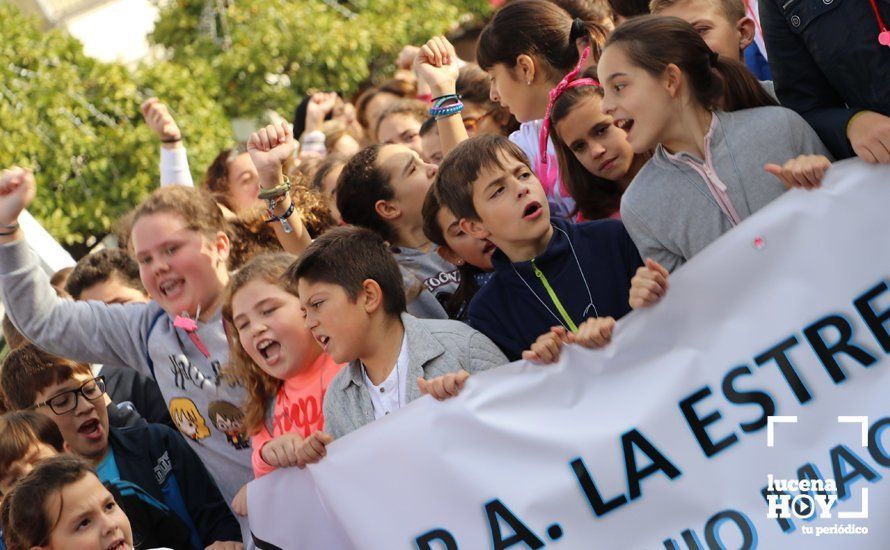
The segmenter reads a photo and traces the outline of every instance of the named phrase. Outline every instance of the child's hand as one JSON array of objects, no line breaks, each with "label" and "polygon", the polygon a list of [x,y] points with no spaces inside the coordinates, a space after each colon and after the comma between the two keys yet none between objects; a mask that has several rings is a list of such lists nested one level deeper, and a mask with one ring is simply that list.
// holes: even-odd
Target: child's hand
[{"label": "child's hand", "polygon": [[461,369],[455,373],[451,373],[428,380],[418,377],[417,382],[422,396],[428,394],[441,401],[458,395],[470,374],[466,371]]},{"label": "child's hand", "polygon": [[420,48],[413,45],[405,45],[397,57],[396,64],[397,68],[403,70],[410,70]]},{"label": "child's hand", "polygon": [[335,92],[329,92],[325,93],[316,93],[312,95],[307,105],[305,128],[304,132],[320,131],[326,116],[333,111],[338,102],[340,96]]},{"label": "child's hand", "polygon": [[800,155],[781,166],[769,163],[764,166],[765,171],[779,178],[788,189],[797,187],[809,190],[819,187],[826,171],[831,165],[831,161],[823,155]]},{"label": "child's hand", "polygon": [[550,364],[558,361],[562,347],[567,343],[574,342],[575,335],[568,331],[562,326],[554,326],[546,333],[538,337],[528,350],[525,351],[521,354],[523,359],[542,364]]},{"label": "child's hand", "polygon": [[452,45],[444,36],[435,36],[420,48],[414,61],[414,69],[417,75],[427,83],[430,87],[433,98],[455,93],[459,69],[457,62],[458,58]]},{"label": "child's hand", "polygon": [[247,484],[244,484],[236,494],[231,504],[232,509],[235,514],[242,517],[248,517],[247,498]]},{"label": "child's hand", "polygon": [[140,110],[145,121],[162,142],[180,141],[182,137],[181,132],[175,120],[169,112],[167,106],[159,102],[158,98],[151,98],[142,103]]},{"label": "child's hand", "polygon": [[298,451],[298,458],[303,464],[298,467],[302,468],[308,464],[314,464],[319,462],[326,454],[326,446],[334,440],[332,436],[322,431],[317,431],[312,434],[303,442]]},{"label": "child's hand", "polygon": [[595,349],[603,347],[611,341],[612,332],[616,323],[615,319],[611,317],[600,317],[588,319],[578,327],[578,331],[574,338],[574,342],[586,348]]},{"label": "child's hand", "polygon": [[36,195],[36,184],[32,172],[28,169],[15,166],[3,171],[0,175],[0,225],[14,225],[17,221],[20,213],[30,205]]},{"label": "child's hand", "polygon": [[297,466],[302,468],[306,465],[301,455],[302,447],[305,441],[300,435],[293,433],[288,433],[275,438],[267,442],[261,449],[261,456],[264,461],[271,466],[276,468],[280,468]]},{"label": "child's hand", "polygon": [[855,116],[850,122],[848,127],[847,136],[856,155],[868,163],[890,163],[890,117],[871,111],[865,111]]},{"label": "child's hand", "polygon": [[247,147],[251,158],[261,178],[261,184],[265,187],[273,187],[280,182],[282,164],[292,156],[295,149],[295,142],[291,127],[286,121],[279,124],[269,125],[251,134],[248,140]]},{"label": "child's hand", "polygon": [[668,270],[653,260],[647,258],[645,262],[645,266],[638,268],[636,275],[631,279],[631,288],[629,296],[629,304],[634,309],[649,307],[658,303],[665,295],[669,287],[668,279],[669,275]]}]

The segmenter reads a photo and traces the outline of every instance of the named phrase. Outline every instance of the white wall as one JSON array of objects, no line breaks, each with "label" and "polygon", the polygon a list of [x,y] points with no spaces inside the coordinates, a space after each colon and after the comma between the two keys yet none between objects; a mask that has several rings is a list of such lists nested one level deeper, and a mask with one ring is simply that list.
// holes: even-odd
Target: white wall
[{"label": "white wall", "polygon": [[147,0],[116,0],[69,19],[64,25],[72,35],[79,39],[84,44],[85,54],[104,61],[120,61],[131,65],[148,54],[149,46],[145,36],[153,29],[158,13],[157,8]]}]

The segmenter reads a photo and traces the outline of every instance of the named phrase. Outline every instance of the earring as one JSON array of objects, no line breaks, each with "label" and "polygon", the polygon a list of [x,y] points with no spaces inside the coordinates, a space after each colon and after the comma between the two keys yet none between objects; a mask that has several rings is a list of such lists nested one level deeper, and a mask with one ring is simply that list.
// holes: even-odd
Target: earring
[{"label": "earring", "polygon": [[531,80],[527,80],[527,85],[530,86],[531,84]]},{"label": "earring", "polygon": [[458,267],[459,266],[463,266],[465,262],[463,259],[459,259],[457,262]]}]

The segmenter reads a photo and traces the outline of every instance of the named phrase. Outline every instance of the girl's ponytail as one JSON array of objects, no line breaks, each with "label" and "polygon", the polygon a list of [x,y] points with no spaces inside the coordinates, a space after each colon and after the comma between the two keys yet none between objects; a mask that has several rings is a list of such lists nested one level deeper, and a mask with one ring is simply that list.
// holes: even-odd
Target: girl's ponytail
[{"label": "girl's ponytail", "polygon": [[478,40],[476,52],[477,64],[486,71],[497,64],[502,64],[511,69],[515,66],[517,57],[521,55],[533,56],[540,62],[551,80],[557,81],[574,68],[580,56],[577,40],[586,38],[590,41],[591,59],[597,61],[607,34],[603,27],[593,21],[585,20],[586,12],[577,11],[573,14],[551,0],[516,0],[505,5],[497,11],[492,19],[483,29]]},{"label": "girl's ponytail", "polygon": [[730,111],[778,104],[740,62],[719,56],[709,48],[702,38],[689,23],[678,18],[651,15],[633,18],[619,26],[607,41],[605,47],[620,44],[623,51],[631,62],[657,77],[663,74],[669,64],[676,65],[685,75],[695,98],[699,104],[710,110],[720,109]]},{"label": "girl's ponytail", "polygon": [[713,52],[712,61],[713,67],[720,76],[724,88],[721,106],[721,110],[732,111],[757,107],[778,105],[777,101],[767,93],[761,84],[746,66],[739,61],[724,57]]}]

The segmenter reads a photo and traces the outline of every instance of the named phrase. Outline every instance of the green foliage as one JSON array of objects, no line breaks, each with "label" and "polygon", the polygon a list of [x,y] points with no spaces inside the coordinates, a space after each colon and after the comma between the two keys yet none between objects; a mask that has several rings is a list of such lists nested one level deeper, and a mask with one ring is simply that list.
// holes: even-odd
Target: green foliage
[{"label": "green foliage", "polygon": [[288,117],[306,91],[317,89],[352,93],[362,81],[393,71],[392,61],[405,44],[422,44],[431,36],[448,32],[458,21],[480,17],[490,10],[488,0],[355,0],[339,3],[335,0],[240,0],[227,3],[223,0],[175,0],[163,6],[151,40],[168,48],[173,60],[187,66],[207,60],[219,83],[217,99],[230,117],[254,116],[271,107]]},{"label": "green foliage", "polygon": [[25,17],[9,4],[0,2],[0,127],[4,136],[0,143],[0,168],[18,164],[35,168],[39,193],[30,210],[59,241],[71,246],[105,234],[117,218],[158,185],[159,142],[142,120],[138,105],[155,92],[170,104],[188,141],[191,166],[202,171],[219,149],[228,143],[230,130],[222,109],[210,98],[198,92],[213,85],[210,70],[188,70],[166,63],[139,69],[135,75],[121,65],[102,63],[86,56],[79,41],[60,31],[42,32],[35,21]]}]

